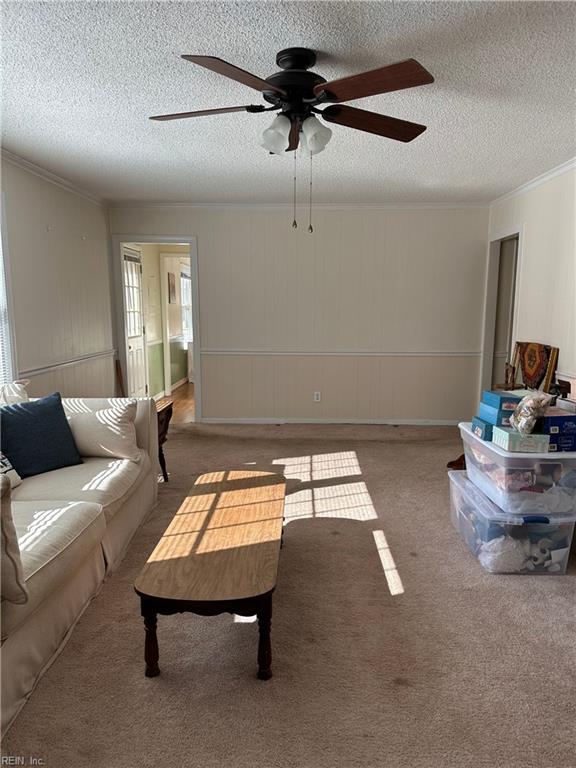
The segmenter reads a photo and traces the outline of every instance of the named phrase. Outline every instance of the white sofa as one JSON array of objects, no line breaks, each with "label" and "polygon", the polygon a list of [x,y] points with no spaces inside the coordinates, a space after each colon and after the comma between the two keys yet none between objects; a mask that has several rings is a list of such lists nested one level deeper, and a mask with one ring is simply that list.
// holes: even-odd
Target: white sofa
[{"label": "white sofa", "polygon": [[[10,491],[8,482],[2,485],[2,504],[11,503],[12,517],[18,540],[28,601],[20,605],[2,598],[1,609],[2,642],[1,659],[2,683],[2,732],[13,721],[42,674],[62,648],[78,618],[99,590],[104,579],[120,562],[134,533],[155,505],[157,497],[158,456],[157,417],[154,400],[138,400],[135,422],[137,447],[141,450],[139,460],[84,457],[83,463],[27,478]],[[118,403],[119,399],[90,399],[62,399],[65,411],[70,415],[79,411],[100,411]]]}]

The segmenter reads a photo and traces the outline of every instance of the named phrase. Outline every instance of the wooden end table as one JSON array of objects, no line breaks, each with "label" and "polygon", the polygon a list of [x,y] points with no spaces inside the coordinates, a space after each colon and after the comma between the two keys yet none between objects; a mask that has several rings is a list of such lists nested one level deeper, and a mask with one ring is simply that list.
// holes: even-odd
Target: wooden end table
[{"label": "wooden end table", "polygon": [[249,616],[257,615],[259,628],[258,661],[258,678],[266,680],[271,677],[271,639],[272,594],[276,585],[284,512],[285,478],[277,474],[254,471],[223,471],[200,476],[174,516],[135,582],[135,591],[140,596],[141,612],[145,627],[145,675],[152,678],[160,673],[157,634],[157,616],[185,612],[208,616],[227,613]]}]

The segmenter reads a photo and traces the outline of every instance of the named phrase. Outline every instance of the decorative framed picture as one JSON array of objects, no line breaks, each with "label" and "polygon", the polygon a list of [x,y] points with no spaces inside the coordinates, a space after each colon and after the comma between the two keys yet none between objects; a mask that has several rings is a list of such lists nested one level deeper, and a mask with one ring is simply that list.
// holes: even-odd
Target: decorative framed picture
[{"label": "decorative framed picture", "polygon": [[176,303],[176,281],[175,274],[171,272],[168,272],[168,301],[171,305]]},{"label": "decorative framed picture", "polygon": [[512,362],[515,382],[516,373],[520,372],[523,386],[532,389],[539,389],[544,392],[549,392],[556,372],[559,349],[555,347],[533,342],[516,342]]}]

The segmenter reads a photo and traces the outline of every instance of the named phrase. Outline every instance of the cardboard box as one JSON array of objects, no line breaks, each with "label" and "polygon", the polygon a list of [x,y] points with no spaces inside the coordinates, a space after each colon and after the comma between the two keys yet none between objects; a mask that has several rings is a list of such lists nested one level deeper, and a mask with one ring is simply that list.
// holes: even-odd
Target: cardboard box
[{"label": "cardboard box", "polygon": [[535,429],[538,432],[552,435],[563,434],[576,435],[576,415],[558,407],[549,407],[546,411],[544,417],[538,420]]},{"label": "cardboard box", "polygon": [[512,390],[508,392],[508,394],[516,396],[522,399],[527,395],[531,395],[538,391],[539,390],[520,389],[516,389],[518,390]]},{"label": "cardboard box", "polygon": [[510,416],[513,411],[504,411],[481,402],[479,408],[478,417],[492,425],[497,426],[510,426]]},{"label": "cardboard box", "polygon": [[531,453],[546,453],[549,449],[550,436],[546,434],[523,434],[510,428],[499,427],[495,426],[493,430],[492,442],[510,452]]},{"label": "cardboard box", "polygon": [[513,411],[521,400],[521,397],[505,391],[493,391],[485,390],[482,394],[482,402],[490,406],[500,410]]},{"label": "cardboard box", "polygon": [[555,434],[549,435],[550,440],[549,449],[550,452],[576,452],[576,433],[574,434]]},{"label": "cardboard box", "polygon": [[493,425],[489,423],[478,417],[474,417],[472,424],[472,430],[475,435],[481,439],[488,441],[492,440],[493,429]]}]

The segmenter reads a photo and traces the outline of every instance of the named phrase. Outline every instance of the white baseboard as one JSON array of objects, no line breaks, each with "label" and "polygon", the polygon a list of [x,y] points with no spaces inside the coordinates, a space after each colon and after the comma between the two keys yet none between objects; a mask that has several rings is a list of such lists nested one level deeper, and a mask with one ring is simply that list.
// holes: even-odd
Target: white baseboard
[{"label": "white baseboard", "polygon": [[329,419],[308,419],[287,417],[273,418],[218,418],[202,417],[201,423],[228,424],[297,424],[340,425],[380,425],[403,426],[456,426],[467,418],[449,420],[443,419]]},{"label": "white baseboard", "polygon": [[189,378],[185,377],[180,380],[172,384],[171,385],[171,389],[172,391],[177,388],[188,382],[188,379]]},{"label": "white baseboard", "polygon": [[161,399],[166,396],[165,395],[164,390],[163,390],[158,393],[154,395],[150,396],[156,401],[157,401]]}]

